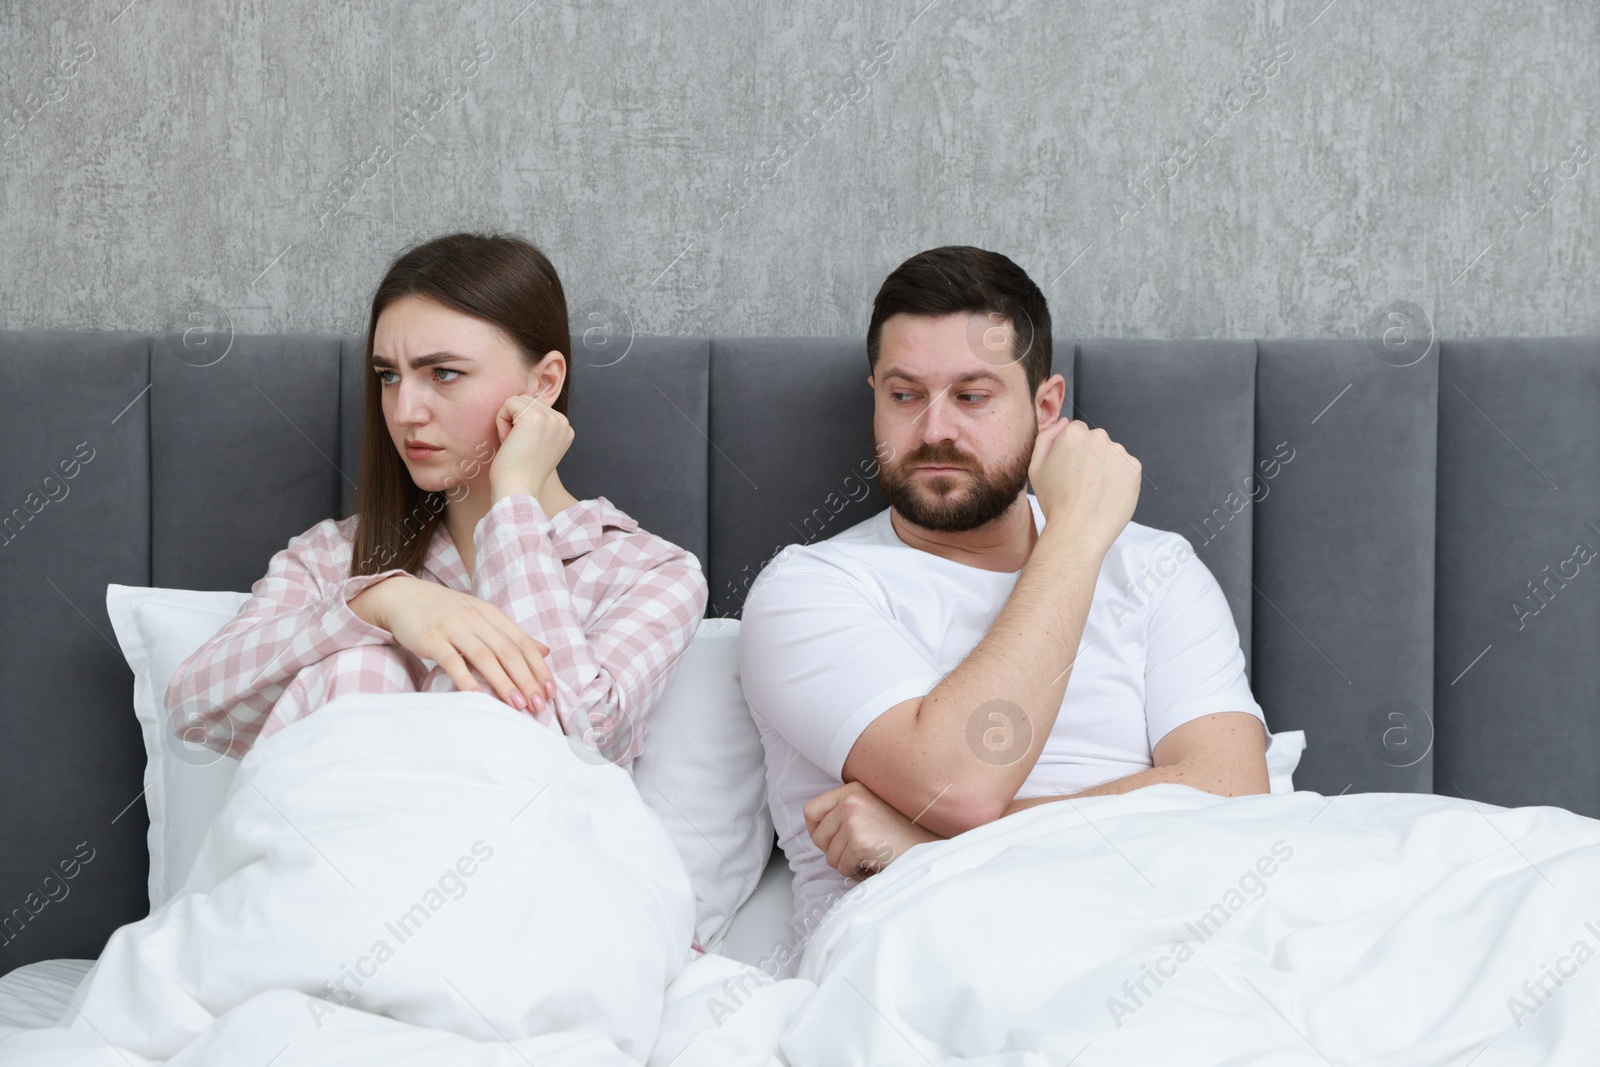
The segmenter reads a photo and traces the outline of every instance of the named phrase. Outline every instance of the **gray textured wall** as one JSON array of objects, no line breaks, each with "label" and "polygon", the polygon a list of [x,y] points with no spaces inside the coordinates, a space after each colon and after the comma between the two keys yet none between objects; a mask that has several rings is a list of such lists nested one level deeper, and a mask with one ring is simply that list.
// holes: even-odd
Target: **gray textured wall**
[{"label": "gray textured wall", "polygon": [[230,324],[239,332],[357,331],[382,268],[406,244],[454,228],[516,229],[540,242],[561,269],[578,319],[666,334],[861,334],[881,276],[912,251],[942,243],[973,243],[1007,252],[1047,290],[1061,335],[1171,337],[1355,336],[1381,328],[1392,305],[1422,309],[1439,335],[1600,333],[1595,225],[1600,113],[1600,5],[1593,0],[1356,0],[1138,5],[1109,0],[767,4],[573,2],[569,0],[316,4],[309,0],[5,2],[0,21],[0,190],[0,327],[157,329]]}]

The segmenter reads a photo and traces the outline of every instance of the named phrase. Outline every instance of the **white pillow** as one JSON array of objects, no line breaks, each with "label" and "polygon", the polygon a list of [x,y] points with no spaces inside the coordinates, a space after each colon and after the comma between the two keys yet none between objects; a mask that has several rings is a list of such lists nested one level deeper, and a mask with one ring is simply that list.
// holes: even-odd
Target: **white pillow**
[{"label": "white pillow", "polygon": [[[682,856],[696,894],[696,932],[704,948],[725,931],[727,921],[754,889],[774,847],[775,835],[766,800],[763,748],[745,703],[738,673],[738,619],[704,619],[646,722],[645,752],[631,770],[642,799],[657,813]],[[107,587],[107,609],[124,654],[135,675],[134,704],[146,746],[145,800],[149,812],[150,894],[152,911],[170,898],[185,881],[207,827],[221,807],[239,762],[201,745],[186,743],[170,728],[162,700],[174,671],[239,612],[250,594],[120,586]],[[579,754],[592,757],[593,751],[574,745]]]},{"label": "white pillow", "polygon": [[1265,756],[1269,773],[1269,793],[1289,793],[1295,791],[1291,775],[1297,767],[1302,753],[1306,746],[1305,732],[1297,730],[1271,734]]},{"label": "white pillow", "polygon": [[705,618],[677,665],[663,696],[647,718],[644,751],[633,763],[633,777],[643,799],[657,813],[677,844],[696,893],[696,932],[702,947],[712,951],[726,932],[729,919],[755,890],[774,848],[775,832],[767,802],[763,745],[745,701],[739,673],[739,619]]},{"label": "white pillow", "polygon": [[148,846],[150,857],[148,887],[152,911],[162,905],[184,883],[207,827],[222,804],[239,762],[201,745],[185,742],[170,727],[163,700],[170,679],[182,662],[234,617],[249,597],[248,593],[195,591],[113,585],[107,587],[106,607],[122,651],[134,675],[134,710],[141,727],[147,755],[143,794],[149,814]]}]

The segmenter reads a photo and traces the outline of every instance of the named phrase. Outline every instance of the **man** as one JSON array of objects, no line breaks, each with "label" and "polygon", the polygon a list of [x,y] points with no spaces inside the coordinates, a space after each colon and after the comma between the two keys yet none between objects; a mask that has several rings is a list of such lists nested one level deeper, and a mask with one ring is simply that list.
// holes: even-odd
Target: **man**
[{"label": "man", "polygon": [[795,878],[796,922],[810,924],[854,885],[917,843],[947,838],[1035,804],[1174,782],[1224,796],[1268,792],[1265,719],[1248,686],[1237,630],[1220,587],[1183,536],[1131,522],[1142,480],[1141,465],[1103,431],[1062,416],[1066,381],[1051,371],[1051,326],[1046,300],[1031,279],[1006,256],[970,247],[940,247],[911,257],[886,278],[876,298],[866,340],[875,402],[872,439],[888,509],[820,543],[785,547],[758,577],[742,610],[741,681],[766,749],[770,808]]}]

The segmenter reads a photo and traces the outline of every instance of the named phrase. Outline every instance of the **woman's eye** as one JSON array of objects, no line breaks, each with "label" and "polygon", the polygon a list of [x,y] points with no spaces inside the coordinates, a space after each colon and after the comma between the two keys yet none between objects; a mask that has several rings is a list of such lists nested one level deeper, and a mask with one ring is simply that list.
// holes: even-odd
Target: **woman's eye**
[{"label": "woman's eye", "polygon": [[[448,368],[434,367],[435,380],[444,383],[456,381],[456,377],[446,378],[437,377],[444,374],[459,376],[465,372]],[[395,383],[385,375],[397,375],[395,370],[378,370],[376,372],[381,384],[387,386]]]}]

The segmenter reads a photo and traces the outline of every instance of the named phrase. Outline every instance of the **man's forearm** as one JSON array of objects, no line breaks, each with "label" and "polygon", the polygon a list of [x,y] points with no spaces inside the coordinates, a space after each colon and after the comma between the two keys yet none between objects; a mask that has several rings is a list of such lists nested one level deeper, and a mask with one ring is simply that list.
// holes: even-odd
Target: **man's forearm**
[{"label": "man's forearm", "polygon": [[962,811],[997,812],[1014,796],[1032,770],[1054,726],[1082,636],[1097,579],[1108,547],[1067,526],[1046,524],[1005,606],[986,634],[963,661],[923,699],[917,713],[917,730],[928,739],[921,749],[935,755],[926,773],[928,785],[955,793]]},{"label": "man's forearm", "polygon": [[1183,784],[1221,796],[1234,796],[1267,791],[1262,784],[1249,775],[1233,773],[1218,769],[1211,761],[1192,759],[1155,767],[1113,780],[1070,794],[1055,794],[1012,800],[1006,807],[1001,817],[1046,803],[1087,797],[1127,793],[1147,786],[1165,783]]}]

